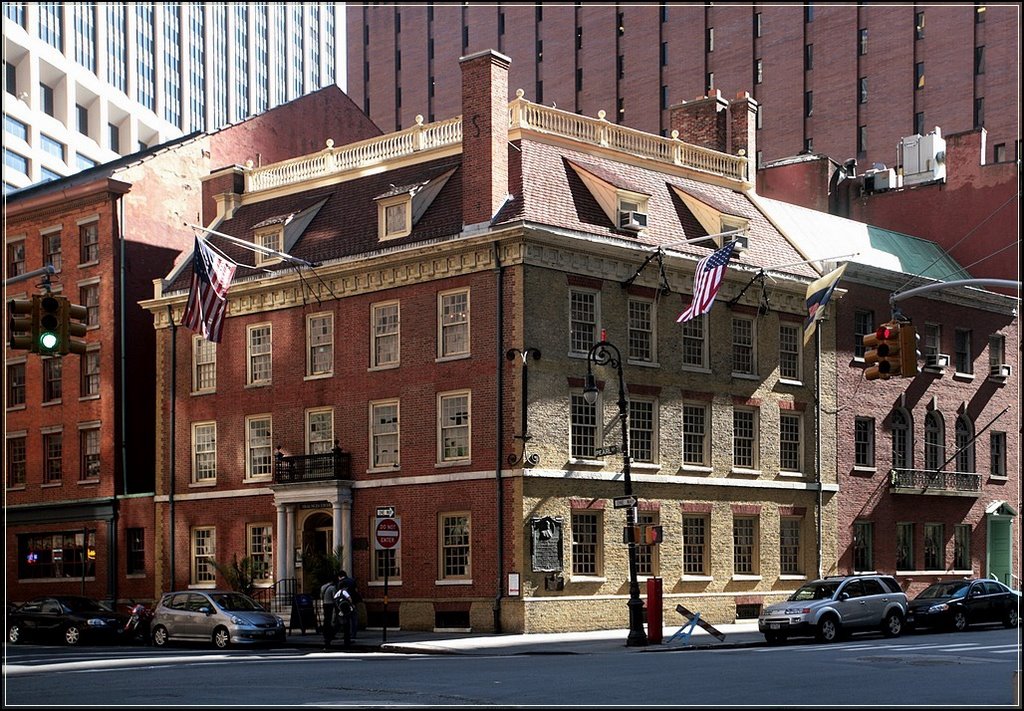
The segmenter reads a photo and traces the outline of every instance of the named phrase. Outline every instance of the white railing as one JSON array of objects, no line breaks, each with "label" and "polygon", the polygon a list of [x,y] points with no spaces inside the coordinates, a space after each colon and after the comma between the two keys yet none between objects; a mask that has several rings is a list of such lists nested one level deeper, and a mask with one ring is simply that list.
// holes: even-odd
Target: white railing
[{"label": "white railing", "polygon": [[[624,152],[647,159],[690,169],[702,173],[742,181],[748,180],[749,163],[746,157],[731,155],[680,141],[676,131],[670,139],[608,122],[603,111],[593,118],[528,102],[520,89],[509,107],[510,128],[540,132]],[[458,145],[462,139],[462,116],[425,125],[422,116],[417,116],[415,125],[405,130],[337,147],[329,139],[321,152],[257,168],[247,164],[245,174],[245,189],[247,193],[262,191],[377,165],[418,152]]]}]

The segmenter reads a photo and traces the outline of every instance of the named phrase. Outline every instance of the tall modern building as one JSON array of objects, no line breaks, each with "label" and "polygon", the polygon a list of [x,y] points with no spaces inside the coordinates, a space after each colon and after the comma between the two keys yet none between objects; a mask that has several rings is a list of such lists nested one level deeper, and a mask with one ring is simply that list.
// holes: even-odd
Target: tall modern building
[{"label": "tall modern building", "polygon": [[193,132],[215,130],[329,85],[344,82],[344,47],[339,34],[344,22],[344,3],[134,3],[4,2],[3,7],[4,63],[4,192],[70,174]]},{"label": "tall modern building", "polygon": [[1020,3],[667,3],[425,3],[421,4],[377,3],[350,6],[347,16],[348,94],[385,131],[412,126],[418,113],[431,121],[459,113],[458,57],[491,48],[511,57],[509,90],[522,89],[528,100],[594,118],[602,111],[608,122],[669,136],[671,106],[719,91],[727,101],[746,91],[757,101],[758,164],[805,153],[825,154],[841,163],[854,159],[865,169],[877,162],[893,167],[901,138],[941,128],[944,136],[983,127],[987,130],[986,163],[1013,161],[1020,155]]}]

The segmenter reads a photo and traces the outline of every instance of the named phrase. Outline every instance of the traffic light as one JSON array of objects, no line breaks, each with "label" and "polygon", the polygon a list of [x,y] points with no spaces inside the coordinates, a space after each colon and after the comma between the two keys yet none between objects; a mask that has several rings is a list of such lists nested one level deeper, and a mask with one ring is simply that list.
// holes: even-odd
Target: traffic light
[{"label": "traffic light", "polygon": [[643,537],[643,542],[648,545],[663,543],[663,527],[660,525],[648,525],[642,525]]},{"label": "traffic light", "polygon": [[50,294],[37,295],[33,298],[38,302],[38,330],[36,334],[37,352],[44,355],[59,355],[61,351],[61,330],[65,298]]},{"label": "traffic light", "polygon": [[866,348],[863,360],[870,365],[865,371],[865,380],[884,379],[899,375],[901,368],[901,360],[899,356],[901,324],[894,321],[882,325],[873,333],[863,336],[863,344]]},{"label": "traffic light", "polygon": [[914,377],[919,373],[918,364],[921,354],[919,349],[920,335],[916,333],[916,328],[909,324],[903,324],[900,330],[900,348],[899,355],[901,363],[900,370],[901,377]]},{"label": "traffic light", "polygon": [[60,334],[60,353],[65,354],[72,353],[81,355],[86,352],[86,342],[80,339],[86,335],[87,325],[83,321],[88,317],[88,311],[85,306],[70,303],[67,299],[63,297]]},{"label": "traffic light", "polygon": [[37,300],[34,296],[32,299],[13,299],[8,302],[8,308],[10,316],[9,323],[9,347],[13,350],[25,350],[36,353],[36,346],[38,330],[38,305]]}]

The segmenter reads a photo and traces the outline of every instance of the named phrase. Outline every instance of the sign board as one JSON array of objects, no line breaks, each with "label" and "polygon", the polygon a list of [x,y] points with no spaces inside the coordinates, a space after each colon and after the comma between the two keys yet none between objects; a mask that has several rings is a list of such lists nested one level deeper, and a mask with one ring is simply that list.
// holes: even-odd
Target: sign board
[{"label": "sign board", "polygon": [[395,516],[396,511],[394,506],[382,506],[376,508],[376,518],[391,518]]},{"label": "sign board", "polygon": [[595,449],[594,454],[597,457],[602,457],[617,454],[619,450],[618,446],[614,445],[610,445],[612,446],[597,448]]},{"label": "sign board", "polygon": [[377,519],[375,530],[375,550],[386,550],[397,549],[400,539],[400,519],[396,517],[387,517]]},{"label": "sign board", "polygon": [[617,509],[624,508],[630,508],[637,505],[637,498],[631,495],[630,496],[618,497],[613,498],[613,507]]},{"label": "sign board", "polygon": [[710,624],[700,618],[700,613],[693,613],[679,603],[676,607],[676,611],[680,614],[696,624],[721,641],[725,640],[726,635]]}]

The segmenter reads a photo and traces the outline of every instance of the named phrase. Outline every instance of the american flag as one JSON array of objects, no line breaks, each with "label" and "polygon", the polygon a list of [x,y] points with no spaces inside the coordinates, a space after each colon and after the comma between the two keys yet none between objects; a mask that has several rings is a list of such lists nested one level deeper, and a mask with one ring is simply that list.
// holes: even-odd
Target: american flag
[{"label": "american flag", "polygon": [[193,259],[193,273],[190,292],[183,319],[182,325],[200,334],[208,340],[217,343],[221,340],[223,320],[227,304],[227,292],[235,271],[235,265],[217,255],[196,235]]},{"label": "american flag", "polygon": [[709,312],[721,283],[726,268],[736,244],[734,240],[697,263],[694,279],[693,297],[690,306],[678,316],[677,323],[682,323]]}]

